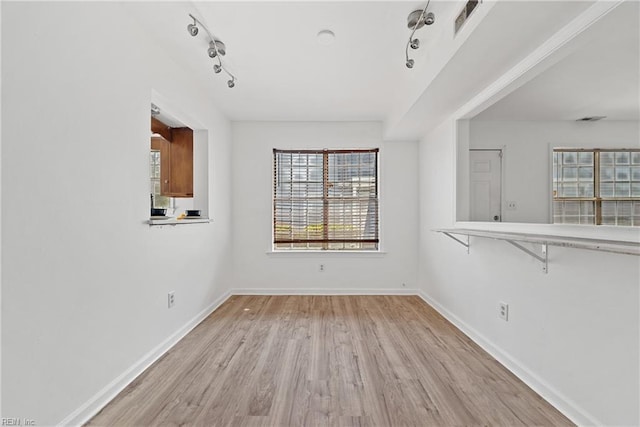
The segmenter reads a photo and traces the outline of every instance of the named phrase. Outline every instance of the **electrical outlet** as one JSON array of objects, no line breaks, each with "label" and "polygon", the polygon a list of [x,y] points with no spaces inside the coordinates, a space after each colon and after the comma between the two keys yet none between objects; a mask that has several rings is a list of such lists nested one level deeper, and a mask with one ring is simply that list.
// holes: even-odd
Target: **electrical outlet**
[{"label": "electrical outlet", "polygon": [[514,201],[507,201],[507,209],[510,210],[517,210],[517,203]]},{"label": "electrical outlet", "polygon": [[501,302],[499,304],[499,317],[505,321],[508,321],[509,306],[505,303]]},{"label": "electrical outlet", "polygon": [[319,267],[319,271],[322,272],[325,270],[325,266],[324,264],[320,264]]},{"label": "electrical outlet", "polygon": [[172,291],[168,293],[168,308],[172,308],[174,306],[175,302],[175,291]]}]

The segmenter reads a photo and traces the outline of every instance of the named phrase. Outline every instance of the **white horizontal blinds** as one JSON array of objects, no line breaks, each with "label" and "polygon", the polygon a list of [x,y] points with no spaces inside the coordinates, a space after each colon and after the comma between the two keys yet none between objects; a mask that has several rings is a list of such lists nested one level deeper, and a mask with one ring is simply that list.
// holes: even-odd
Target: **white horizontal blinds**
[{"label": "white horizontal blinds", "polygon": [[378,199],[377,176],[377,151],[366,151],[362,152],[327,152],[328,162],[328,193],[327,197],[329,224],[328,231],[329,249],[377,249],[378,237]]},{"label": "white horizontal blinds", "polygon": [[274,248],[279,249],[356,250],[377,250],[379,241],[377,163],[378,148],[369,150],[274,150]]},{"label": "white horizontal blinds", "polygon": [[613,150],[595,149],[591,150],[569,149],[555,149],[553,155],[553,196],[554,200],[553,217],[554,223],[593,224],[632,226],[640,226],[640,150],[631,150],[627,149]]},{"label": "white horizontal blinds", "polygon": [[321,249],[323,238],[323,153],[314,152],[274,151],[274,242],[277,249]]}]

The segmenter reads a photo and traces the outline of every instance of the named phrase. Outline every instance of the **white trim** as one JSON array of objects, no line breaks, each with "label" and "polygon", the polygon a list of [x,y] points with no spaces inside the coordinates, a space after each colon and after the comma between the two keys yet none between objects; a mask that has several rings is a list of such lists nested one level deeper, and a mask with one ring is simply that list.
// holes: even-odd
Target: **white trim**
[{"label": "white trim", "polygon": [[102,389],[76,410],[57,424],[61,426],[80,426],[86,423],[113,399],[127,386],[176,344],[194,328],[213,312],[232,295],[231,291],[227,291],[210,305],[199,313],[182,327],[145,355],[138,361]]},{"label": "white trim", "polygon": [[334,295],[419,295],[418,291],[414,289],[370,289],[318,288],[303,289],[295,288],[241,288],[232,290],[232,295],[325,295],[329,296]]},{"label": "white trim", "polygon": [[573,422],[579,425],[605,425],[592,415],[550,385],[530,370],[518,360],[496,345],[432,298],[425,291],[419,291],[417,295],[446,319],[489,354],[507,369],[549,403]]}]

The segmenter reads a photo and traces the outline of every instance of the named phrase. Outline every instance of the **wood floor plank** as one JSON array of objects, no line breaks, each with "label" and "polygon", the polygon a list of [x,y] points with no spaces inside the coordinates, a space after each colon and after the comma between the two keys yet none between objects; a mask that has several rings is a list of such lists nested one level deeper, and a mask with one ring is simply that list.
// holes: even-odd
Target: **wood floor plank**
[{"label": "wood floor plank", "polygon": [[419,298],[414,296],[233,296],[125,389],[86,425],[93,426],[229,425],[238,426],[375,426],[569,425],[573,424]]}]

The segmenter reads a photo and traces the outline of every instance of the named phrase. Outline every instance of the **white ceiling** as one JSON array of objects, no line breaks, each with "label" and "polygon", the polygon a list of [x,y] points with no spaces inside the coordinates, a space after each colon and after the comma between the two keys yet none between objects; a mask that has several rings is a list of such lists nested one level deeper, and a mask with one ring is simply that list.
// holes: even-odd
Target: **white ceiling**
[{"label": "white ceiling", "polygon": [[638,120],[640,113],[640,63],[639,2],[629,2],[618,7],[588,29],[588,41],[578,50],[485,110],[476,116],[475,120],[574,120],[589,116],[606,116],[608,120]]},{"label": "white ceiling", "polygon": [[[436,24],[416,31],[421,43],[420,50],[410,52],[416,60],[416,67],[410,71],[405,67],[404,48],[410,32],[406,25],[407,14],[425,5],[423,1],[344,1],[124,2],[123,7],[173,60],[185,67],[221,111],[231,120],[336,121],[376,120],[384,121],[386,138],[415,139],[423,135],[426,128],[452,112],[591,5],[594,1],[484,1],[455,39],[452,33],[454,19],[465,1],[432,0],[429,9],[436,14]],[[204,36],[190,37],[186,28],[191,21],[188,12],[203,20],[216,37],[224,41],[227,47],[226,64],[238,79],[235,89],[227,88],[225,75],[212,73],[213,61],[205,54],[209,43]],[[316,33],[327,28],[336,34],[335,42],[329,46],[317,44]],[[540,106],[539,111],[547,111],[547,107]]]},{"label": "white ceiling", "polygon": [[[383,120],[396,96],[399,82],[406,80],[409,73],[419,74],[420,70],[408,70],[405,66],[404,49],[410,33],[406,23],[408,13],[425,5],[422,1],[290,2],[175,2],[133,3],[124,5],[171,56],[201,78],[220,109],[232,120]],[[191,21],[188,12],[202,20],[215,35],[226,44],[227,54],[223,60],[238,80],[233,90],[227,87],[225,74],[213,74],[213,61],[207,56],[208,40],[201,34],[191,38],[186,27]],[[460,9],[459,2],[432,1],[429,10],[436,14],[436,23],[417,32],[422,44],[419,52],[426,52],[433,41],[428,36],[438,30],[438,26],[452,23],[447,17]],[[323,28],[335,32],[335,42],[329,46],[319,45],[316,35]]]}]

